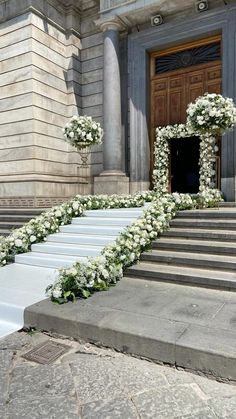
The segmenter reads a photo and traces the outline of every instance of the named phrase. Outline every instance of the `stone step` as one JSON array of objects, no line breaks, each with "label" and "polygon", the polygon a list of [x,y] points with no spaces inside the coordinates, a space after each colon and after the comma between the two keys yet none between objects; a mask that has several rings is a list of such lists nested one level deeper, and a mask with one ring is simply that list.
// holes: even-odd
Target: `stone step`
[{"label": "stone step", "polygon": [[126,270],[125,276],[148,280],[166,282],[171,282],[193,286],[208,287],[217,289],[232,290],[236,290],[236,273],[232,272],[227,272],[223,270],[212,270],[180,266],[177,267],[166,264],[150,263],[141,261],[139,264],[134,265]]},{"label": "stone step", "polygon": [[170,222],[170,226],[181,228],[193,228],[195,229],[204,228],[210,229],[225,230],[223,229],[230,230],[230,229],[235,230],[236,228],[236,218],[235,220],[209,219],[205,219],[189,218],[175,218]]},{"label": "stone step", "polygon": [[125,229],[125,227],[119,226],[101,226],[91,225],[93,226],[82,225],[70,224],[72,225],[61,226],[60,229],[61,233],[78,234],[93,235],[112,236],[117,235]]},{"label": "stone step", "polygon": [[30,215],[18,214],[14,215],[10,214],[11,215],[5,214],[0,214],[0,222],[10,222],[8,223],[17,222],[24,223],[28,221],[34,217],[35,216]]},{"label": "stone step", "polygon": [[47,243],[43,244],[34,244],[32,247],[32,251],[34,255],[35,251],[37,253],[54,254],[61,255],[76,256],[87,257],[85,256],[94,257],[100,255],[102,250],[104,246],[98,246],[78,245],[58,243],[50,243],[52,244]]},{"label": "stone step", "polygon": [[236,207],[235,209],[229,208],[223,209],[225,210],[214,208],[216,209],[212,209],[192,210],[180,211],[177,213],[177,217],[180,218],[204,219],[206,220],[211,219],[224,219],[222,220],[229,219],[236,219]]},{"label": "stone step", "polygon": [[32,253],[28,253],[17,255],[15,257],[15,262],[19,264],[38,266],[38,267],[55,268],[68,267],[72,265],[75,261],[79,261],[84,262],[87,258],[83,257],[73,256],[69,256],[57,254],[51,254],[31,252]]},{"label": "stone step", "polygon": [[[216,378],[236,380],[236,357],[235,344],[236,340],[235,315],[236,294],[217,290],[180,286],[175,284],[136,280],[135,278],[125,278],[105,293],[98,293],[91,299],[77,301],[73,304],[64,305],[62,310],[48,300],[32,305],[25,310],[25,327],[33,327],[37,329],[72,337],[76,340],[82,340],[86,342],[95,343],[137,356],[202,373]],[[199,418],[206,419],[204,412]]]},{"label": "stone step", "polygon": [[20,222],[22,221],[1,221],[0,224],[0,229],[3,230],[9,230],[19,228],[23,226],[25,222],[24,221]]},{"label": "stone step", "polygon": [[10,234],[11,232],[11,230],[7,229],[0,229],[0,236],[6,236]]},{"label": "stone step", "polygon": [[198,267],[206,269],[230,270],[236,270],[236,256],[230,256],[210,254],[202,254],[191,252],[186,253],[184,252],[167,251],[161,250],[154,250],[142,253],[141,260],[148,263],[161,263],[170,265],[181,266]]},{"label": "stone step", "polygon": [[[173,250],[178,251],[191,252],[193,251],[200,254],[205,253],[219,254],[230,255],[236,255],[236,243],[232,242],[227,242],[205,241],[175,238],[162,237],[153,242],[153,248],[158,249]],[[199,259],[201,256],[199,254]]]},{"label": "stone step", "polygon": [[110,243],[115,241],[116,240],[116,236],[107,236],[103,237],[98,235],[92,235],[88,236],[84,234],[75,234],[61,233],[57,233],[55,234],[49,235],[47,238],[47,242],[51,243],[55,242],[59,243],[72,244],[77,244],[95,246],[105,246]]},{"label": "stone step", "polygon": [[40,214],[48,210],[47,208],[7,208],[1,207],[0,210],[0,214],[3,215],[22,215],[35,216]]},{"label": "stone step", "polygon": [[171,227],[171,228],[162,234],[162,237],[180,238],[191,239],[209,240],[224,241],[236,241],[236,231],[228,230],[211,230],[205,229],[177,228]]},{"label": "stone step", "polygon": [[220,209],[221,207],[223,208],[232,207],[236,207],[236,202],[223,202],[219,203],[219,205]]},{"label": "stone step", "polygon": [[0,235],[6,236],[10,234],[12,229],[16,229],[21,227],[26,223],[46,210],[44,207],[44,209],[24,208],[0,208]]}]

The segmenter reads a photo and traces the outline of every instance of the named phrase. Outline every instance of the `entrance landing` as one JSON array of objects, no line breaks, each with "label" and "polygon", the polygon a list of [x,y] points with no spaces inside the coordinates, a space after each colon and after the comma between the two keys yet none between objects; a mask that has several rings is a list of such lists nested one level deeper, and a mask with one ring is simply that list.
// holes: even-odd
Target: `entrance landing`
[{"label": "entrance landing", "polygon": [[107,292],[97,293],[87,300],[82,300],[61,306],[53,305],[50,301],[46,300],[27,308],[25,314],[25,325],[87,341],[156,361],[201,372],[218,378],[236,380],[236,294],[223,291],[184,286],[168,283],[153,282],[132,278],[124,278],[118,285]]}]

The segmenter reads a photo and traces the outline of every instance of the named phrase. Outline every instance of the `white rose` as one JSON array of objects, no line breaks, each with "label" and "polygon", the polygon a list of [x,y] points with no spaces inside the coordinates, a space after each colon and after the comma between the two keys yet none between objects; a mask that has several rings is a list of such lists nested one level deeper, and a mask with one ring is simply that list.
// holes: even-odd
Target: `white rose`
[{"label": "white rose", "polygon": [[72,207],[74,210],[78,210],[79,206],[78,202],[73,202]]},{"label": "white rose", "polygon": [[52,292],[53,297],[56,298],[60,298],[62,296],[62,292],[61,289],[57,288],[55,288]]},{"label": "white rose", "polygon": [[33,235],[31,236],[30,237],[30,242],[32,243],[36,241],[36,237],[37,236]]},{"label": "white rose", "polygon": [[21,239],[16,239],[15,241],[15,245],[16,247],[20,247],[24,244],[23,243]]}]

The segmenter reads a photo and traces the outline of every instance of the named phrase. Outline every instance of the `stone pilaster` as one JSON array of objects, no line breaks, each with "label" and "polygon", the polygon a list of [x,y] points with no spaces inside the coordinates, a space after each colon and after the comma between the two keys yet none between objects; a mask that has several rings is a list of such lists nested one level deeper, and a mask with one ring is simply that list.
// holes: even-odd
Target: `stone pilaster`
[{"label": "stone pilaster", "polygon": [[119,60],[119,31],[125,28],[117,18],[113,18],[112,20],[99,22],[104,34],[104,59],[103,82],[103,122],[104,134],[103,157],[103,171],[99,176],[94,178],[94,193],[106,193],[110,194],[115,193],[129,193],[129,180],[125,173],[122,171],[124,158],[124,148],[122,143],[121,126],[121,86]]}]

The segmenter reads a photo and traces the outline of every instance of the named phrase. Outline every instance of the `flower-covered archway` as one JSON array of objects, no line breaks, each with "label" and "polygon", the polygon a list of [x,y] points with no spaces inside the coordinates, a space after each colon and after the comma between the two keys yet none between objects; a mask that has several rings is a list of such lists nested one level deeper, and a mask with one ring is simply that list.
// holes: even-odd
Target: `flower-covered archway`
[{"label": "flower-covered archway", "polygon": [[216,154],[218,150],[216,137],[211,134],[200,134],[192,129],[189,125],[180,124],[178,125],[168,126],[156,129],[156,140],[154,152],[154,163],[153,178],[154,190],[163,193],[168,193],[169,165],[170,150],[169,141],[171,139],[186,138],[195,136],[199,136],[200,138],[199,183],[199,191],[201,192],[206,189],[214,189],[216,186]]},{"label": "flower-covered archway", "polygon": [[200,138],[199,181],[199,192],[202,193],[216,188],[216,154],[218,150],[217,141],[217,136],[222,134],[228,129],[233,127],[236,123],[236,109],[232,100],[216,94],[205,94],[189,105],[187,111],[187,124],[181,124],[169,125],[165,127],[158,127],[156,130],[156,141],[154,147],[154,160],[153,181],[154,189],[158,194],[168,193],[169,165],[169,159],[170,151],[169,140],[172,139],[184,138],[196,136]]}]

